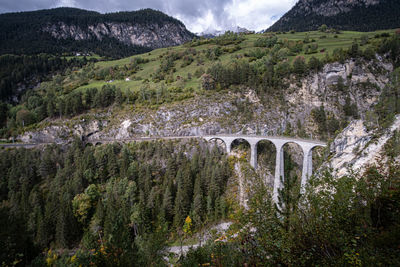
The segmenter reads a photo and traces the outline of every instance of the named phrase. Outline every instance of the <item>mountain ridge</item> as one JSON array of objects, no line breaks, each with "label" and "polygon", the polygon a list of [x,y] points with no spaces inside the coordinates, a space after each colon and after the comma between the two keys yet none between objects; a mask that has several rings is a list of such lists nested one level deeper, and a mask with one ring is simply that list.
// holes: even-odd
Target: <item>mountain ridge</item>
[{"label": "mountain ridge", "polygon": [[285,14],[274,24],[265,31],[287,31],[291,30],[300,31],[306,31],[315,30],[320,26],[325,24],[329,27],[341,30],[370,31],[389,29],[400,27],[400,19],[397,14],[396,10],[400,10],[400,2],[395,0],[337,0],[333,1],[323,0],[299,0],[294,7]]},{"label": "mountain ridge", "polygon": [[122,12],[102,14],[97,12],[73,8],[58,8],[35,11],[0,14],[0,25],[2,25],[3,33],[0,37],[0,54],[10,53],[15,54],[56,53],[86,51],[108,56],[111,49],[116,57],[121,57],[144,52],[157,48],[179,45],[192,39],[195,35],[186,29],[185,25],[180,21],[159,11],[148,9],[129,12]]}]

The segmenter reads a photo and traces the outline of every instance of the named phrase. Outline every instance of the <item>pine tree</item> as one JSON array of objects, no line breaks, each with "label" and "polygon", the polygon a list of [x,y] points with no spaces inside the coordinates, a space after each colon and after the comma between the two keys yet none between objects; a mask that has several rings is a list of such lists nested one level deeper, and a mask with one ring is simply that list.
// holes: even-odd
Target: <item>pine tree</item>
[{"label": "pine tree", "polygon": [[200,175],[197,175],[195,181],[194,191],[193,200],[193,218],[195,225],[200,226],[202,223],[202,219],[204,215],[203,198],[203,193],[201,187],[201,180]]},{"label": "pine tree", "polygon": [[177,228],[181,226],[184,220],[188,213],[185,203],[186,202],[185,197],[186,197],[183,178],[179,169],[177,175],[176,181],[177,179],[177,191],[175,199],[174,208],[174,224]]},{"label": "pine tree", "polygon": [[296,211],[298,206],[298,202],[300,198],[300,189],[297,175],[292,175],[292,171],[294,167],[291,158],[289,154],[285,153],[285,165],[285,178],[280,177],[282,188],[278,189],[278,204],[275,204],[278,216],[281,220],[281,226],[285,231],[289,231],[290,227],[290,222],[291,218]]},{"label": "pine tree", "polygon": [[163,197],[162,208],[164,215],[164,216],[167,221],[171,221],[172,217],[174,213],[173,203],[173,199],[170,188],[171,187],[167,186],[164,192]]}]

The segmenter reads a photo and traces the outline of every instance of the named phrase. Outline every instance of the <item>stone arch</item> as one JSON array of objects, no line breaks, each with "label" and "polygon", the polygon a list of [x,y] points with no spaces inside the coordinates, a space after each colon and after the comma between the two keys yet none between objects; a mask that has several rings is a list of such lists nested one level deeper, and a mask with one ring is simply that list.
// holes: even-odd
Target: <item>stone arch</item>
[{"label": "stone arch", "polygon": [[267,171],[269,171],[270,175],[265,175],[265,180],[266,184],[271,186],[272,188],[274,181],[274,177],[276,165],[277,148],[273,141],[272,141],[268,139],[260,139],[260,140],[256,142],[255,147],[256,145],[256,154],[255,154],[257,162],[257,168],[259,168],[259,166],[264,166]]},{"label": "stone arch", "polygon": [[254,151],[253,152],[251,141],[247,139],[244,137],[237,137],[239,138],[235,138],[230,142],[230,146],[229,151],[231,151],[236,147],[242,146],[244,144],[246,150],[249,150],[250,153],[247,153],[246,157],[249,161],[250,165],[252,165],[255,169],[257,165],[253,165],[254,161],[253,157]]},{"label": "stone arch", "polygon": [[[292,176],[297,176],[297,182],[300,184],[304,169],[303,167],[304,161],[305,163],[304,158],[308,156],[304,150],[304,149],[301,144],[300,144],[295,141],[290,141],[292,140],[285,142],[282,147],[283,157],[283,172],[286,169],[291,167],[290,174]],[[280,174],[282,175],[284,180],[286,175],[284,172]],[[293,164],[290,167],[289,164]]]},{"label": "stone arch", "polygon": [[248,141],[245,137],[240,137],[233,139],[230,143],[230,149],[232,149],[235,144],[236,146],[241,144],[242,143],[246,143],[250,146],[249,147],[251,146],[249,139]]},{"label": "stone arch", "polygon": [[93,145],[93,143],[89,142],[88,141],[85,145],[85,147],[90,147],[88,146],[92,147]]},{"label": "stone arch", "polygon": [[217,141],[221,141],[225,147],[225,151],[227,151],[229,153],[230,150],[228,150],[228,146],[227,142],[223,139],[218,137],[213,137],[209,139],[208,142],[213,142],[215,146],[215,143],[216,145]]},{"label": "stone arch", "polygon": [[325,145],[319,144],[309,144],[303,146],[304,154],[305,152],[303,167],[302,179],[301,184],[301,189],[303,193],[308,179],[312,176],[313,164],[313,151],[318,147],[325,147]]},{"label": "stone arch", "polygon": [[102,142],[97,142],[96,141],[95,146],[98,146],[102,145]]},{"label": "stone arch", "polygon": [[312,168],[316,169],[320,167],[324,161],[323,159],[324,153],[325,149],[324,151],[325,146],[321,145],[316,145],[312,147],[310,153],[311,153],[310,157],[312,161]]},{"label": "stone arch", "polygon": [[[293,143],[301,147],[303,151],[304,151],[302,144],[298,143],[297,141],[285,139],[271,139],[271,140],[274,144],[276,148],[276,157],[275,174],[273,186],[273,199],[275,203],[278,203],[278,189],[282,188],[283,184],[281,184],[281,180],[285,180],[284,173],[284,167],[285,169],[284,160],[284,148],[287,144],[292,143]],[[303,153],[303,159],[304,157],[304,152]]]}]

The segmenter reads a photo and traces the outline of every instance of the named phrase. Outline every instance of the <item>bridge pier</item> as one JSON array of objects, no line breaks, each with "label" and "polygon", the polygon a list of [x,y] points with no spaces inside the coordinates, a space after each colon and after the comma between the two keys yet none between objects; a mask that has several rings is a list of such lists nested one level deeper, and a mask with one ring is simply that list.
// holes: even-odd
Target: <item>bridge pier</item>
[{"label": "bridge pier", "polygon": [[286,142],[282,141],[274,141],[273,144],[275,145],[276,149],[276,153],[275,174],[274,178],[273,195],[273,199],[275,203],[278,203],[278,189],[280,189],[282,185],[281,184],[281,176],[283,181],[284,179],[284,158],[283,147]]},{"label": "bridge pier", "polygon": [[259,141],[263,140],[267,140],[273,143],[276,149],[276,155],[275,170],[273,192],[272,198],[275,203],[278,203],[278,195],[279,191],[282,187],[281,179],[284,182],[284,161],[283,146],[288,143],[292,142],[298,145],[302,148],[303,152],[303,164],[301,182],[301,193],[304,193],[306,183],[312,174],[312,149],[317,146],[327,146],[323,143],[314,141],[308,141],[296,139],[286,138],[273,137],[257,136],[231,136],[209,136],[203,137],[208,141],[215,139],[220,139],[225,143],[227,152],[228,154],[231,153],[231,145],[234,140],[239,139],[243,139],[247,141],[250,145],[251,150],[250,165],[256,170],[258,166],[257,157],[257,145]]},{"label": "bridge pier", "polygon": [[257,169],[257,143],[259,142],[251,142],[250,145],[251,150],[250,165],[255,169]]},{"label": "bridge pier", "polygon": [[227,154],[230,154],[231,152],[231,147],[233,140],[225,140],[227,141],[223,140],[226,146]]},{"label": "bridge pier", "polygon": [[302,146],[303,152],[303,165],[302,172],[301,185],[300,192],[303,193],[305,192],[305,186],[309,178],[311,177],[312,173],[312,150],[313,146]]}]

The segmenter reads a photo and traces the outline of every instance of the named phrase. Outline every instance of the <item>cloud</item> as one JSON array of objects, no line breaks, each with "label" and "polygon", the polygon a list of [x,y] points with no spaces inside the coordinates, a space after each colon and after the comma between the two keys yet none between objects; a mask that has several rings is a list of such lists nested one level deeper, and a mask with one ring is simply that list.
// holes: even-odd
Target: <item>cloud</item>
[{"label": "cloud", "polygon": [[224,12],[227,16],[227,21],[235,26],[237,25],[243,27],[253,30],[259,31],[266,28],[271,25],[293,6],[296,2],[293,0],[288,0],[270,1],[266,0],[262,1],[258,0],[233,0],[232,3],[227,6]]},{"label": "cloud", "polygon": [[58,7],[63,6],[74,7],[98,11],[104,13],[119,11],[130,11],[145,8],[151,8],[159,10],[179,19],[186,25],[188,29],[194,32],[201,32],[207,30],[228,30],[238,26],[257,31],[267,28],[294,5],[297,0],[17,0],[2,0],[0,4],[0,13],[8,12],[33,10]]}]

